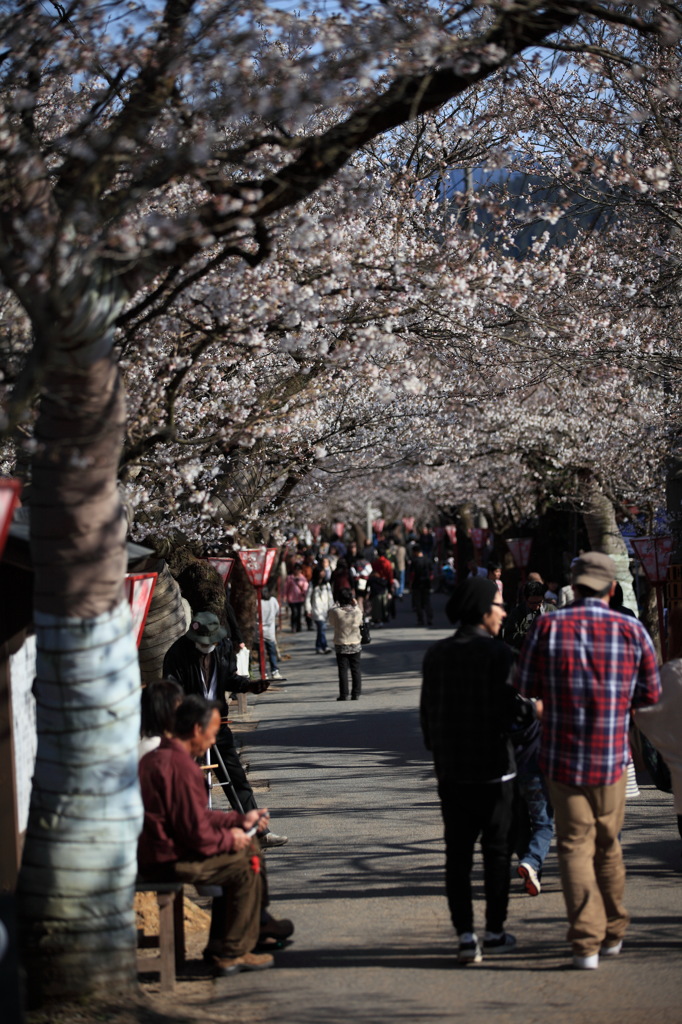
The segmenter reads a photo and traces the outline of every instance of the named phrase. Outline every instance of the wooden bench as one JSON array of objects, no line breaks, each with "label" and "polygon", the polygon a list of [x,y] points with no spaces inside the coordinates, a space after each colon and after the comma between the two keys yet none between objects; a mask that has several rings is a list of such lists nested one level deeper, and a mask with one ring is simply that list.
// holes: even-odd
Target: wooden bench
[{"label": "wooden bench", "polygon": [[181,969],[185,961],[183,886],[180,881],[166,882],[147,881],[138,879],[135,886],[135,892],[155,892],[159,911],[159,937],[146,937],[144,945],[160,949],[160,987],[163,992],[173,991],[176,979],[176,972]]}]

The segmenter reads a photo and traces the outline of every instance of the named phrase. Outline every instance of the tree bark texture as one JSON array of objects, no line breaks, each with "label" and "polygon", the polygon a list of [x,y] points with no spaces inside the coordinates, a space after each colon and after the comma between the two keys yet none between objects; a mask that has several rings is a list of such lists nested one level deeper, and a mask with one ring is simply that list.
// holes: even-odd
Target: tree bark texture
[{"label": "tree bark texture", "polygon": [[[257,603],[256,590],[250,582],[236,551],[228,553],[235,556],[235,563],[230,580],[230,598],[245,645],[250,648],[256,639]],[[272,596],[280,597],[276,592],[276,575],[272,575],[270,582]]]},{"label": "tree bark texture", "polygon": [[146,685],[161,677],[164,657],[171,645],[188,630],[191,617],[191,609],[188,603],[183,601],[179,585],[172,575],[166,561],[153,559],[146,566],[148,571],[158,571],[158,576],[139,649],[139,658],[142,682]]},{"label": "tree bark texture", "polygon": [[588,535],[591,549],[607,554],[615,562],[617,570],[617,579],[623,590],[623,604],[638,615],[638,606],[634,591],[630,569],[630,557],[616,521],[615,510],[609,498],[594,484],[590,488],[586,501],[587,506],[583,513],[584,522]]},{"label": "tree bark texture", "polygon": [[115,363],[107,356],[77,365],[62,360],[47,373],[37,421],[31,511],[32,548],[35,572],[35,619],[37,642],[37,676],[34,687],[37,704],[38,750],[19,886],[20,928],[28,996],[32,1005],[130,989],[136,974],[133,892],[136,869],[136,841],[141,825],[141,805],[137,780],[137,743],[139,731],[139,667],[128,604],[123,598],[123,577],[126,569],[125,522],[115,482],[124,422],[123,393]]}]

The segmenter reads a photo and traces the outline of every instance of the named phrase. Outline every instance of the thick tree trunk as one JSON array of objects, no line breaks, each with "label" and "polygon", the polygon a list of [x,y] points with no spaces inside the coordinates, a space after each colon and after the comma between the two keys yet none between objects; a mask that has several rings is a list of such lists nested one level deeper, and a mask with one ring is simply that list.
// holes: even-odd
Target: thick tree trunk
[{"label": "thick tree trunk", "polygon": [[615,562],[617,570],[617,579],[623,590],[623,604],[637,614],[638,608],[629,565],[630,557],[616,521],[615,511],[612,503],[594,483],[590,488],[586,498],[586,506],[583,516],[589,539],[591,549],[607,554]]},{"label": "thick tree trunk", "polygon": [[137,782],[137,743],[139,723],[139,668],[128,606],[123,597],[123,577],[126,569],[125,524],[115,482],[124,422],[123,393],[115,363],[108,356],[67,369],[51,369],[45,381],[37,425],[31,501],[31,523],[38,658],[34,692],[37,700],[38,752],[19,888],[21,935],[29,1001],[34,1005],[105,992],[110,996],[135,984],[135,936],[132,906],[141,807]]}]

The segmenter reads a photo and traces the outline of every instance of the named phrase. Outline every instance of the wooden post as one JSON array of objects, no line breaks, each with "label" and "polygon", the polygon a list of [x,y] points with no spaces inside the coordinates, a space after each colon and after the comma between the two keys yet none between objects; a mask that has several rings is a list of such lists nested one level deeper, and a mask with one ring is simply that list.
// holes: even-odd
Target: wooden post
[{"label": "wooden post", "polygon": [[157,892],[157,900],[159,911],[159,938],[160,960],[160,987],[162,992],[171,992],[175,989],[176,969],[176,956],[174,926],[174,907],[176,899],[176,892]]},{"label": "wooden post", "polygon": [[667,571],[667,601],[668,615],[667,654],[669,659],[674,659],[682,656],[682,564],[670,564]]},{"label": "wooden post", "polygon": [[184,965],[185,959],[184,912],[184,889],[180,888],[175,894],[173,905],[173,925],[175,952],[175,966],[176,972],[180,971]]}]

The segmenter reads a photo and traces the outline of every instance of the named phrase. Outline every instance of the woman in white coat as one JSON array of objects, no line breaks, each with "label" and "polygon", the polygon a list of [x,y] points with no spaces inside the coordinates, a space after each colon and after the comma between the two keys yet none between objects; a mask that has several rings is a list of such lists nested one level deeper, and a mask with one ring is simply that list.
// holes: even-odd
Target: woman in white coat
[{"label": "woman in white coat", "polygon": [[317,632],[315,649],[318,654],[330,654],[332,649],[327,646],[326,630],[328,613],[334,604],[332,589],[325,572],[324,568],[319,568],[314,571],[311,585],[307,590],[305,602],[305,615],[311,617],[315,623]]}]

